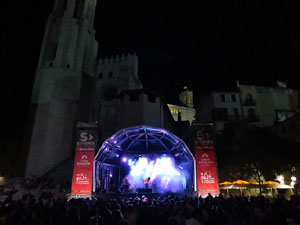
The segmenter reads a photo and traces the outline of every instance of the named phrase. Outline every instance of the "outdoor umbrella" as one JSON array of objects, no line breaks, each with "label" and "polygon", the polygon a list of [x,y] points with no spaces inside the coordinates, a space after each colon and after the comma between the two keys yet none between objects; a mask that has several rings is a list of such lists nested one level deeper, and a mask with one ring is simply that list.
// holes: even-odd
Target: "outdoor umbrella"
[{"label": "outdoor umbrella", "polygon": [[281,184],[277,182],[273,181],[267,181],[265,182],[261,185],[259,186],[263,188],[278,189],[293,189],[294,187],[289,185]]},{"label": "outdoor umbrella", "polygon": [[220,190],[221,189],[231,189],[233,184],[234,183],[227,181],[223,181],[225,182],[219,183]]}]

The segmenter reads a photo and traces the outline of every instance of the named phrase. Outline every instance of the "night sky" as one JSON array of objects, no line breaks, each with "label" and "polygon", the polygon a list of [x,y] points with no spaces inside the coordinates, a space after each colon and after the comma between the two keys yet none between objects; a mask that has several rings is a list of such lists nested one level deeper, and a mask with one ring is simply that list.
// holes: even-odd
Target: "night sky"
[{"label": "night sky", "polygon": [[[212,89],[223,89],[235,85],[235,78],[246,84],[271,85],[278,79],[286,81],[289,87],[300,88],[300,1],[295,0],[287,1],[257,1],[253,0],[233,1],[218,1],[214,0],[204,1],[132,1],[98,0],[95,23],[96,33],[96,38],[99,42],[99,57],[136,52],[139,57],[139,76],[147,88],[160,92],[171,102],[175,100],[179,91],[185,85],[194,90],[196,100],[203,94]],[[0,49],[2,61],[1,92],[3,128],[7,128],[24,127],[26,115],[30,101],[30,96],[46,21],[49,13],[52,9],[52,0],[36,1],[5,1],[2,6],[1,33],[1,41],[2,45]]]}]

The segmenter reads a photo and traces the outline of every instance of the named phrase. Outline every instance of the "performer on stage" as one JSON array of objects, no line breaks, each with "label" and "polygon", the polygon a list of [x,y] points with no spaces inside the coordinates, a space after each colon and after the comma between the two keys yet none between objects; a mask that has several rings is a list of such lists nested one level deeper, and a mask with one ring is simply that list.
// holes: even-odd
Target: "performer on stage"
[{"label": "performer on stage", "polygon": [[151,182],[151,178],[149,177],[144,180],[145,188],[148,189],[149,187],[149,183]]},{"label": "performer on stage", "polygon": [[130,189],[130,183],[128,177],[125,177],[123,186],[122,190],[123,188],[124,192],[128,193]]}]

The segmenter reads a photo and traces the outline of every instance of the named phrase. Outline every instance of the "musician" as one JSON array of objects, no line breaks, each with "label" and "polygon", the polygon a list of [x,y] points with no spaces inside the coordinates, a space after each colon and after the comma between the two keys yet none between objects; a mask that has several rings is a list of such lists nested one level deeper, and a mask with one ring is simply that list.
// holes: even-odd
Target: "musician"
[{"label": "musician", "polygon": [[121,188],[125,191],[123,192],[129,192],[130,188],[130,183],[128,177],[125,177],[123,185],[123,188]]},{"label": "musician", "polygon": [[144,180],[145,188],[148,189],[149,187],[149,183],[151,182],[151,178],[149,177]]}]

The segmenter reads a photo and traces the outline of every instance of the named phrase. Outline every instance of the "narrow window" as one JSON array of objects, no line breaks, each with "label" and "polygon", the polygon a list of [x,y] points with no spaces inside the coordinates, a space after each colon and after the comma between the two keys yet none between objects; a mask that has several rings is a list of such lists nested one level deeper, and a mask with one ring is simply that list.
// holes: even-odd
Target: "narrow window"
[{"label": "narrow window", "polygon": [[225,102],[225,95],[223,94],[221,94],[220,97],[221,102]]},{"label": "narrow window", "polygon": [[236,102],[236,95],[234,94],[232,94],[231,97],[232,102]]},{"label": "narrow window", "polygon": [[101,72],[100,74],[99,72],[98,79],[102,79],[103,77],[103,73]]},{"label": "narrow window", "polygon": [[111,70],[108,75],[108,77],[112,77],[113,76],[113,72]]},{"label": "narrow window", "polygon": [[239,119],[238,108],[233,108],[234,116],[235,119]]},{"label": "narrow window", "polygon": [[78,18],[79,14],[79,10],[80,2],[81,1],[77,0],[75,1],[75,5],[73,15],[74,18]]}]

